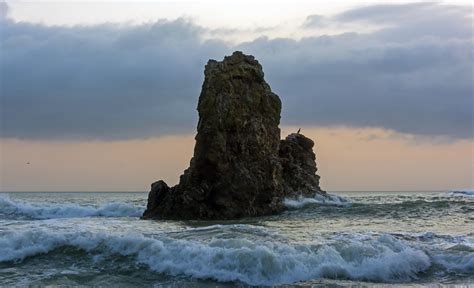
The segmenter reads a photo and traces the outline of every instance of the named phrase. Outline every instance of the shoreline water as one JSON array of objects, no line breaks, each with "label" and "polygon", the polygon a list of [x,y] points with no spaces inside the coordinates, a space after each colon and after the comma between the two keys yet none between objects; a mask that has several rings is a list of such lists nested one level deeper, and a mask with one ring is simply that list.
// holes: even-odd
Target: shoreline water
[{"label": "shoreline water", "polygon": [[0,193],[0,285],[105,285],[113,282],[144,286],[162,285],[179,286],[289,285],[304,286],[319,285],[366,286],[389,285],[474,284],[474,233],[471,228],[474,218],[474,197],[467,195],[456,195],[449,192],[352,192],[338,194],[347,198],[351,205],[339,205],[301,200],[301,205],[278,215],[229,221],[147,221],[138,219],[146,204],[146,193],[108,192],[55,193],[16,193]]}]

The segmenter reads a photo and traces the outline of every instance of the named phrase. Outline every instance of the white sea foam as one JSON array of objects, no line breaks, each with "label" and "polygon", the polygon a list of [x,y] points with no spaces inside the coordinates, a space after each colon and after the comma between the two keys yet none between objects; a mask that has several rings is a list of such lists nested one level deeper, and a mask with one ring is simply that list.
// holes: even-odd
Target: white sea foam
[{"label": "white sea foam", "polygon": [[71,203],[58,204],[44,203],[29,203],[14,201],[4,195],[0,195],[0,214],[24,216],[34,219],[74,218],[99,216],[106,217],[138,217],[142,215],[144,208],[125,203],[109,203],[98,207],[88,206],[83,206]]},{"label": "white sea foam", "polygon": [[[219,281],[239,281],[252,285],[275,285],[324,278],[330,278],[392,282],[409,281],[417,278],[418,273],[426,271],[432,264],[432,260],[423,250],[413,247],[389,235],[383,235],[360,241],[338,241],[332,244],[320,245],[291,245],[274,242],[254,242],[244,239],[216,239],[209,242],[203,242],[182,239],[178,240],[166,238],[162,239],[140,236],[124,236],[101,233],[95,234],[88,232],[62,233],[52,233],[42,230],[23,232],[13,232],[0,236],[0,262],[11,261],[20,261],[27,257],[49,252],[60,247],[69,246],[96,253],[115,254],[130,257],[131,261],[147,266],[154,271],[171,275],[183,275],[203,279],[213,279]],[[468,266],[473,262],[472,255],[458,263]],[[444,261],[442,265],[452,265],[453,261]]]},{"label": "white sea foam", "polygon": [[459,254],[447,254],[449,255],[442,254],[434,255],[433,257],[436,263],[443,266],[446,270],[450,271],[459,272],[469,272],[474,273],[474,252],[466,252]]},{"label": "white sea foam", "polygon": [[285,198],[283,204],[288,208],[294,209],[298,209],[312,204],[326,205],[337,206],[347,206],[351,204],[350,200],[340,196],[328,194],[322,195],[317,194],[313,197],[309,198],[301,196],[294,198]]},{"label": "white sea foam", "polygon": [[448,194],[451,196],[461,196],[474,197],[474,189],[465,189],[461,190],[454,190],[449,192]]}]

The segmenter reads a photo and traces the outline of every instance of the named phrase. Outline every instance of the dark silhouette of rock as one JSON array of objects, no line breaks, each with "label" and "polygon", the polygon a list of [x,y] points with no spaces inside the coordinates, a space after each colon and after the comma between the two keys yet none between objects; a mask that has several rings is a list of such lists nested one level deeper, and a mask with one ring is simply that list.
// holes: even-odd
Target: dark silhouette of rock
[{"label": "dark silhouette of rock", "polygon": [[193,157],[188,168],[180,178],[180,183],[170,189],[163,180],[153,183],[143,218],[168,219],[226,219],[273,214],[283,210],[282,199],[287,196],[308,195],[322,192],[319,186],[319,178],[316,174],[315,156],[312,150],[314,142],[300,134],[291,134],[284,140],[280,140],[280,130],[278,126],[280,121],[281,101],[265,81],[261,65],[251,56],[245,55],[241,52],[234,52],[231,56],[227,56],[221,63],[210,59],[205,68],[205,78],[198,104],[199,120]]},{"label": "dark silhouette of rock", "polygon": [[287,135],[286,139],[280,141],[279,157],[283,168],[283,188],[285,192],[285,197],[291,197],[302,196],[309,197],[314,196],[315,191],[324,194],[319,185],[319,176],[317,175],[316,158],[312,148],[314,147],[314,142],[298,132]]},{"label": "dark silhouette of rock", "polygon": [[151,190],[148,196],[148,199],[147,208],[145,212],[144,216],[149,215],[153,215],[157,213],[157,208],[159,204],[163,202],[163,200],[168,193],[170,189],[168,185],[162,180],[160,180],[151,184]]}]

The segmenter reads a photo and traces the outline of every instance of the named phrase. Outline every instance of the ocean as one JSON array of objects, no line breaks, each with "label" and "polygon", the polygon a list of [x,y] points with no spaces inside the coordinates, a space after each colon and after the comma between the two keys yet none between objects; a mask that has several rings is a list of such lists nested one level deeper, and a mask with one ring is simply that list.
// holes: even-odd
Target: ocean
[{"label": "ocean", "polygon": [[231,221],[155,221],[139,219],[146,205],[147,193],[84,192],[70,193],[51,192],[0,193],[0,286],[123,286],[210,287],[281,286],[287,287],[332,286],[427,286],[435,284],[474,286],[474,193],[470,191],[433,191],[428,192],[338,192],[328,201],[318,198],[290,200],[284,201],[289,210],[279,215]]}]

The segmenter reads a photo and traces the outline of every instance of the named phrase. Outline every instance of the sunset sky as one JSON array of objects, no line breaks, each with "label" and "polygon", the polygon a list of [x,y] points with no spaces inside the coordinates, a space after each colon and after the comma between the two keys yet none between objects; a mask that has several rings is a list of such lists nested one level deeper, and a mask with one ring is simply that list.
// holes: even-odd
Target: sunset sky
[{"label": "sunset sky", "polygon": [[196,106],[204,76],[203,69],[208,59],[219,60],[237,50],[254,55],[263,66],[266,80],[283,102],[281,125],[283,137],[301,127],[302,133],[314,140],[322,188],[329,191],[348,190],[440,190],[474,188],[474,101],[472,4],[468,1],[411,2],[406,1],[214,1],[82,2],[0,1],[0,58],[1,126],[0,191],[148,191],[150,183],[161,178],[174,185],[192,157],[197,120]]}]

